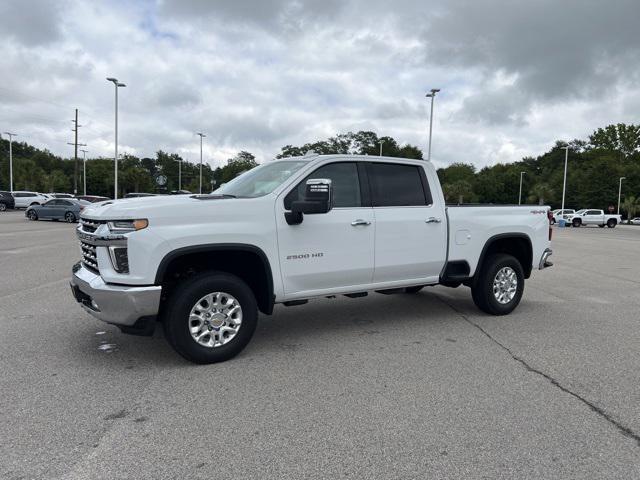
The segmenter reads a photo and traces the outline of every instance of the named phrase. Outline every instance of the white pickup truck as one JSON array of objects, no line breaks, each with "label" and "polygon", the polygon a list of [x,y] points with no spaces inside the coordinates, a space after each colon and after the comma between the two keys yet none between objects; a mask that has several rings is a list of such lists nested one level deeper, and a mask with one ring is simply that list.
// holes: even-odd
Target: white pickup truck
[{"label": "white pickup truck", "polygon": [[75,298],[93,317],[118,326],[124,333],[151,334],[158,319],[162,322],[167,340],[184,357],[199,364],[227,360],[242,350],[254,333],[259,313],[272,314],[275,304],[300,305],[313,298],[340,295],[357,298],[373,291],[381,293],[417,293],[422,287],[440,284],[450,287],[470,286],[473,300],[481,310],[494,315],[508,314],[519,304],[525,281],[533,270],[551,266],[549,208],[537,206],[446,206],[434,165],[421,160],[347,155],[310,155],[268,162],[248,171],[209,195],[161,196],[102,202],[85,208],[77,231],[83,258],[73,268],[71,284]]},{"label": "white pickup truck", "polygon": [[597,225],[602,228],[606,225],[609,228],[615,228],[616,224],[621,223],[621,215],[605,214],[603,210],[591,209],[582,209],[569,216],[567,220],[573,227],[579,227],[585,225]]}]

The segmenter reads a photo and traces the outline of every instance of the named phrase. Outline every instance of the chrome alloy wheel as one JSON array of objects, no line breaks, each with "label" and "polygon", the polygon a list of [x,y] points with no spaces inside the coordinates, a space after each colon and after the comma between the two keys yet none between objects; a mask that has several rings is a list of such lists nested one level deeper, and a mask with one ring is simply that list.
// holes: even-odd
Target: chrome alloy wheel
[{"label": "chrome alloy wheel", "polygon": [[516,294],[518,283],[517,273],[510,267],[504,267],[499,270],[494,279],[493,284],[493,295],[500,304],[507,304],[512,301]]},{"label": "chrome alloy wheel", "polygon": [[202,346],[212,348],[219,347],[226,344],[234,338],[240,329],[242,321],[242,309],[237,299],[228,293],[222,292],[214,292],[206,295],[196,302],[190,311],[189,320],[189,329],[193,340]]}]

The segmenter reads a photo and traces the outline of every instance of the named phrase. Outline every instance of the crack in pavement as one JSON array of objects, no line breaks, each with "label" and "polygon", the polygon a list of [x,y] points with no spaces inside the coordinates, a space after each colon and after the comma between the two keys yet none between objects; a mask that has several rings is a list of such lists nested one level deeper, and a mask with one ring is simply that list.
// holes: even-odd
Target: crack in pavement
[{"label": "crack in pavement", "polygon": [[636,441],[637,444],[640,448],[640,435],[614,418],[602,408],[564,386],[557,380],[548,374],[531,366],[522,358],[516,355],[513,351],[496,339],[478,324],[469,319],[466,315],[451,304],[446,301],[438,295],[433,295],[439,300],[450,308],[460,316],[465,321],[480,331],[494,343],[509,354],[513,359],[519,363],[528,371],[536,374],[546,379],[554,386],[577,399],[587,406],[589,409],[603,418],[617,429],[625,436]]}]

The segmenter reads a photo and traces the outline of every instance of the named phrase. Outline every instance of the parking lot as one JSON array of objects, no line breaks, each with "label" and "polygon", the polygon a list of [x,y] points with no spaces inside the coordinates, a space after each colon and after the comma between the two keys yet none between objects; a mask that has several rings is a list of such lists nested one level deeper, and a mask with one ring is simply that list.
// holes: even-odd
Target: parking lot
[{"label": "parking lot", "polygon": [[72,224],[27,221],[21,211],[0,213],[0,260],[2,279],[0,294],[0,478],[246,478],[402,478],[640,478],[640,227],[554,229],[554,268],[534,274],[526,284],[523,302],[513,314],[501,318],[484,315],[475,308],[468,289],[429,288],[416,295],[373,295],[360,299],[321,299],[300,307],[276,307],[275,315],[262,318],[252,342],[235,360],[220,364],[196,367],[176,355],[157,331],[153,338],[127,336],[87,315],[75,304],[68,287],[69,271],[80,255]]}]

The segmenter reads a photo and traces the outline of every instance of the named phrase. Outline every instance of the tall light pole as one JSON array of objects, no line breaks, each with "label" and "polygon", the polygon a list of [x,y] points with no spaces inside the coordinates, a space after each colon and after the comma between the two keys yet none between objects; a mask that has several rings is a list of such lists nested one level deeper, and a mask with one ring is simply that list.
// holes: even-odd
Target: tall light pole
[{"label": "tall light pole", "polygon": [[203,154],[203,138],[207,136],[206,135],[200,132],[195,133],[200,136],[200,172],[199,189],[199,193],[202,194],[202,174]]},{"label": "tall light pole", "polygon": [[10,187],[9,191],[13,193],[13,182],[12,161],[12,138],[18,134],[8,132],[4,132],[4,134],[9,136],[9,140],[10,144],[9,153],[10,160],[9,164],[10,176]]},{"label": "tall light pole", "polygon": [[520,173],[520,179],[519,196],[519,200],[518,205],[521,205],[522,186],[523,184],[523,175],[527,173],[523,171],[521,172]]},{"label": "tall light pole", "polygon": [[382,156],[382,151],[383,145],[385,142],[385,140],[381,140],[379,141],[380,147],[380,151],[379,156]]},{"label": "tall light pole", "polygon": [[179,164],[179,186],[178,190],[182,190],[181,187],[181,171],[182,159],[180,159],[178,160]]},{"label": "tall light pole", "polygon": [[114,173],[114,199],[118,199],[118,88],[127,86],[123,83],[120,82],[115,78],[109,76],[106,80],[113,83],[115,88],[115,136]]},{"label": "tall light pole", "polygon": [[80,150],[83,154],[83,191],[84,191],[83,195],[87,196],[86,185],[86,153],[89,151],[87,150],[82,149]]},{"label": "tall light pole", "polygon": [[[619,189],[618,202],[617,213],[619,216],[620,212],[621,192],[622,181],[625,179],[627,178],[625,177],[620,177],[619,180]],[[630,220],[630,218],[627,219]]]},{"label": "tall light pole", "polygon": [[427,160],[431,162],[431,151],[432,133],[433,119],[434,101],[436,94],[441,90],[435,88],[430,90],[430,93],[424,95],[428,98],[431,98],[430,116],[429,127],[429,135],[428,152],[428,156]]},{"label": "tall light pole", "polygon": [[562,199],[562,203],[561,207],[562,213],[564,213],[565,201],[566,186],[567,174],[568,154],[569,146],[564,146],[566,147],[561,147],[561,149],[565,149],[565,156],[564,175],[563,186]]}]

